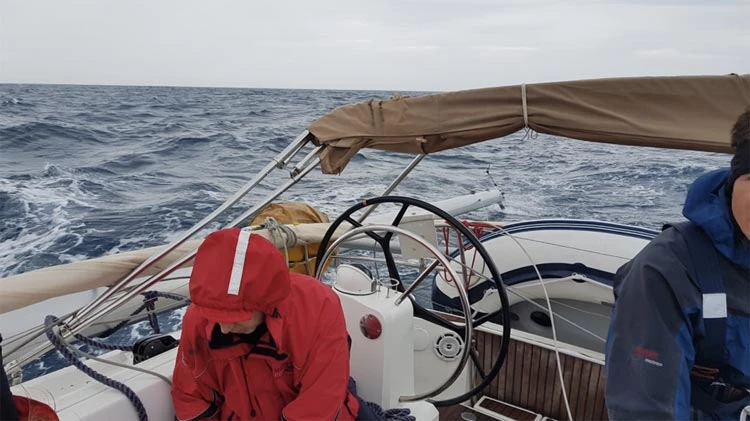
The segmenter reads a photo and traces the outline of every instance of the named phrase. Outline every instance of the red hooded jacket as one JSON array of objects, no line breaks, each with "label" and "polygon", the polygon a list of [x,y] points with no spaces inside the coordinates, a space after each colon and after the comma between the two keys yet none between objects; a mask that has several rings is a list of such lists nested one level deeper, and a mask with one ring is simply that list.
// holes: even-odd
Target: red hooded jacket
[{"label": "red hooded jacket", "polygon": [[[227,420],[354,420],[359,410],[357,399],[347,391],[349,376],[349,352],[346,325],[338,296],[329,287],[312,277],[289,272],[284,258],[278,249],[262,236],[234,228],[217,231],[206,238],[197,253],[190,281],[191,304],[184,315],[181,339],[173,375],[172,395],[177,419],[184,420],[205,418]],[[256,309],[265,313],[265,326],[257,328],[255,342],[242,341],[222,346],[216,345],[217,323],[249,320]],[[230,334],[222,338],[239,338]]]}]

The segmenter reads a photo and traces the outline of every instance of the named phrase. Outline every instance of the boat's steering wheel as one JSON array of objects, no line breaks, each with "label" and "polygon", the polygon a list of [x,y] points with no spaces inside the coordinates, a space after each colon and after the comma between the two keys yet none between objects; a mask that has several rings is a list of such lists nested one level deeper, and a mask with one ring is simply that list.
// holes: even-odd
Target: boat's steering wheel
[{"label": "boat's steering wheel", "polygon": [[[499,351],[490,370],[485,373],[481,370],[482,365],[470,339],[465,345],[480,375],[481,381],[464,394],[448,399],[430,401],[436,406],[449,406],[465,401],[486,387],[498,374],[507,356],[510,337],[510,308],[506,292],[498,271],[488,252],[472,231],[451,215],[436,206],[413,198],[397,196],[385,196],[365,200],[349,208],[331,224],[320,243],[316,259],[315,274],[327,263],[330,253],[326,253],[334,233],[345,221],[374,240],[382,250],[390,278],[398,281],[397,289],[402,292],[406,291],[393,254],[390,243],[395,231],[405,215],[408,208],[412,206],[425,210],[445,220],[449,227],[459,232],[471,245],[484,261],[495,285],[501,302],[501,308],[493,312],[471,320],[474,328],[501,314],[503,329]],[[367,207],[373,207],[385,203],[402,205],[389,226],[396,228],[381,235],[377,233],[377,229],[370,231],[363,224],[352,217],[353,214]],[[414,315],[426,321],[439,325],[464,337],[467,332],[464,324],[459,325],[422,306],[409,294],[414,310]],[[418,276],[417,281],[426,278],[437,266],[441,258],[453,259],[436,250],[432,250],[442,254],[439,259]],[[438,391],[444,390],[455,380],[456,375],[444,385]],[[459,253],[463,267],[467,267],[463,253]],[[469,308],[464,308],[465,317],[471,314]],[[446,275],[453,269],[445,267]],[[383,233],[382,227],[379,232]]]}]

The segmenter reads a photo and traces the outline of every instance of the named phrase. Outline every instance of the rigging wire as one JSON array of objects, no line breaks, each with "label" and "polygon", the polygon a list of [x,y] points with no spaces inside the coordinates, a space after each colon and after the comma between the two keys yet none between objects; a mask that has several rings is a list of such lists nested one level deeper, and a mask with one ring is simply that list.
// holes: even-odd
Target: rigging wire
[{"label": "rigging wire", "polygon": [[[506,286],[506,290],[532,305],[543,310],[549,311],[548,308],[536,302],[532,299],[518,291],[518,288],[513,286]],[[552,312],[555,316],[573,326],[599,340],[606,342],[606,339],[589,330],[556,312]],[[582,313],[600,317],[607,317],[596,313],[587,311],[581,309],[558,301],[550,298],[550,302],[553,302],[561,306],[565,306]],[[480,279],[485,281],[490,280],[490,278],[474,269],[470,267],[467,268]],[[580,275],[579,275],[562,278],[557,278],[553,281],[557,282],[576,279],[581,279]],[[463,264],[456,260],[451,260],[459,264]],[[435,304],[444,305],[439,303],[432,302]],[[591,282],[589,279],[587,282]]]},{"label": "rigging wire", "polygon": [[[545,296],[545,300],[547,304],[547,309],[529,299],[526,300],[548,311],[550,317],[556,363],[563,399],[569,420],[573,421],[572,413],[565,385],[560,356],[560,348],[556,330],[554,317],[559,317],[563,320],[565,320],[572,324],[573,323],[560,316],[555,314],[552,309],[551,300],[545,284],[547,281],[542,277],[537,265],[534,260],[526,249],[513,234],[509,233],[501,224],[489,224],[499,230],[514,241],[527,257],[531,265],[534,269],[536,273]],[[598,335],[588,332],[594,336],[601,339]],[[517,294],[523,299],[527,299],[520,294]],[[463,263],[455,260],[459,265]],[[460,243],[458,247],[464,247]]]},{"label": "rigging wire", "polygon": [[561,389],[568,417],[570,421],[573,421],[573,419],[564,379],[560,357],[560,352],[550,298],[543,278],[534,260],[523,245],[511,234],[502,226],[498,224],[494,224],[496,228],[512,239],[528,258],[536,273],[544,292],[545,298],[551,321],[554,348]]}]

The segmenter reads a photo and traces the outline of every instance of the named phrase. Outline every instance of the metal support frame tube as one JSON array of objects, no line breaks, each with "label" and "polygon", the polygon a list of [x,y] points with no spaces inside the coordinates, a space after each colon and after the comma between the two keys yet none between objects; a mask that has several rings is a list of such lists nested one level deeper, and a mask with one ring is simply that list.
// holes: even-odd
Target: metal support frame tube
[{"label": "metal support frame tube", "polygon": [[[94,302],[85,308],[86,312],[81,311],[71,322],[68,329],[61,329],[61,333],[65,339],[80,332],[97,319],[118,308],[123,304],[169,275],[186,262],[195,256],[197,249],[184,256],[161,272],[153,275],[135,288],[106,307],[95,311],[99,304],[93,306]],[[242,194],[238,192],[218,209],[199,223],[200,226],[191,228],[190,235],[183,235],[179,240],[168,247],[170,252],[205,225],[214,219],[242,197],[253,187],[259,183],[276,166],[277,160],[263,168],[263,174],[256,177],[241,189]],[[320,164],[320,159],[310,162],[307,167],[303,168],[289,181],[270,195],[261,203],[242,214],[231,222],[229,226],[237,226],[252,214],[257,212],[300,180]],[[124,286],[133,280],[151,264],[169,252],[160,252],[157,257],[152,256],[117,284],[117,291],[108,294],[108,298],[123,290]],[[50,344],[44,344],[39,346],[10,366],[9,370],[23,366],[26,362],[41,356],[52,348]],[[293,156],[292,152],[297,153],[302,148],[293,144],[306,143],[307,130],[280,154],[286,160]],[[318,155],[324,147],[319,145],[309,155]],[[104,302],[103,295],[94,301]],[[311,161],[310,157],[305,160]]]},{"label": "metal support frame tube", "polygon": [[152,264],[168,254],[214,220],[248,193],[253,188],[259,184],[273,169],[284,165],[308,142],[307,137],[309,133],[305,130],[275,158],[252,179],[214,211],[161,251],[148,258],[121,280],[79,311],[75,317],[82,318],[86,316],[143,272]]},{"label": "metal support frame tube", "polygon": [[[420,154],[413,159],[410,163],[385,190],[380,196],[388,196],[406,177],[426,156],[426,154]],[[363,213],[358,222],[364,221],[378,206],[378,204],[372,206]]]},{"label": "metal support frame tube", "polygon": [[[150,278],[113,303],[107,308],[102,310],[100,314],[96,314],[90,318],[90,322],[117,308],[132,298],[140,294],[176,270],[186,262],[194,257],[198,250],[194,250],[183,257],[159,273],[154,275]],[[297,182],[317,166],[319,162],[312,163],[300,173],[270,195],[262,202],[242,214],[230,223],[230,227],[236,227],[252,215],[258,212],[264,207]],[[89,319],[80,323],[88,326]]]},{"label": "metal support frame tube", "polygon": [[[153,285],[169,275],[195,256],[198,250],[193,250],[159,273],[154,275],[122,297],[121,297],[109,306],[101,310],[92,316],[77,323],[70,329],[71,333],[78,333],[78,331],[97,319],[116,309],[129,300],[145,291]],[[250,216],[258,212],[265,206],[297,182],[318,165],[319,162],[312,163],[299,174],[266,198],[263,202],[255,206],[239,216],[229,224],[232,227],[237,227]]]}]

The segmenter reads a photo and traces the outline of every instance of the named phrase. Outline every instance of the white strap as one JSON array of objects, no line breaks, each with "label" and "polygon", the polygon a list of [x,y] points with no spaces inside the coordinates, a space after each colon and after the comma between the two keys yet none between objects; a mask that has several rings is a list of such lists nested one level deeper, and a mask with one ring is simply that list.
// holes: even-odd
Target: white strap
[{"label": "white strap", "polygon": [[239,291],[244,268],[245,259],[247,252],[251,233],[242,229],[239,234],[238,241],[235,251],[229,285],[227,290],[227,294],[232,295],[239,295]]},{"label": "white strap", "polygon": [[525,83],[521,84],[522,106],[524,122],[525,127],[529,127],[528,115],[527,102],[526,87]]}]

